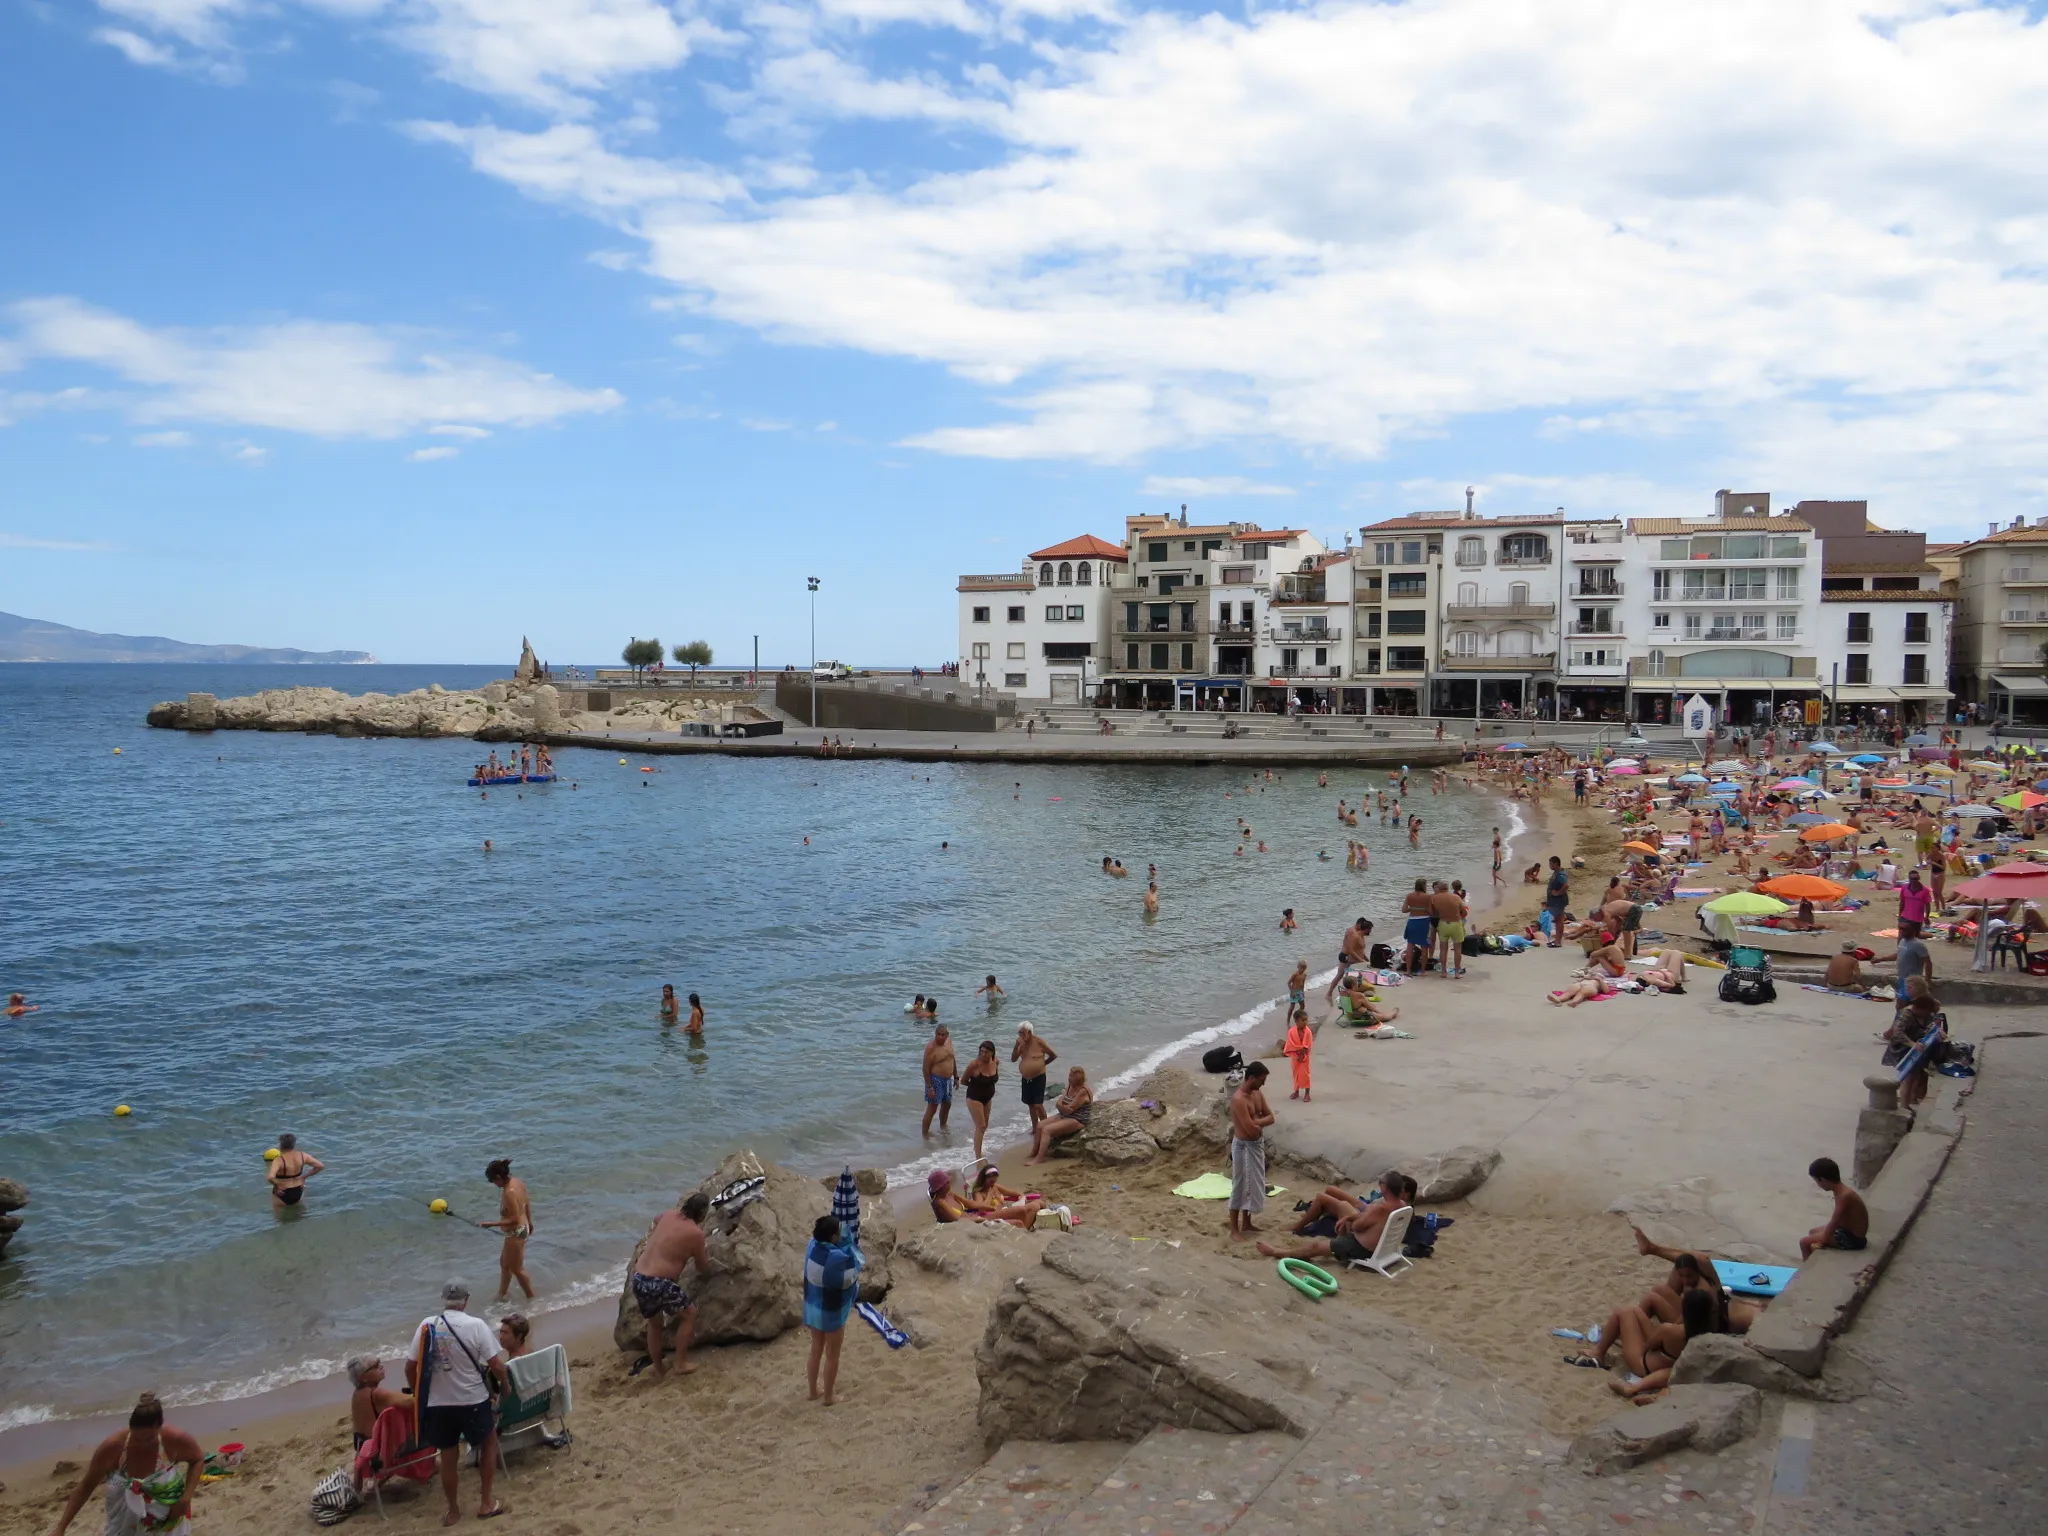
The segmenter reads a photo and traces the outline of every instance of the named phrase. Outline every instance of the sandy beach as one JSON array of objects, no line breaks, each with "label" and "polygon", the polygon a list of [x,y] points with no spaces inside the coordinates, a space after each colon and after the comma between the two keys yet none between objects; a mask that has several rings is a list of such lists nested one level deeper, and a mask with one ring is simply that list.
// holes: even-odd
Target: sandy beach
[{"label": "sandy beach", "polygon": [[[1461,1348],[1540,1400],[1547,1429],[1574,1432],[1613,1410],[1603,1374],[1565,1367],[1553,1326],[1584,1327],[1658,1278],[1666,1266],[1636,1253],[1624,1204],[1660,1238],[1792,1262],[1798,1234],[1825,1213],[1803,1171],[1813,1155],[1847,1156],[1886,1007],[1781,985],[1778,1007],[1746,1010],[1718,1002],[1708,970],[1681,996],[1623,996],[1568,1012],[1544,1000],[1581,957],[1570,948],[1475,960],[1463,982],[1423,976],[1383,992],[1414,1039],[1371,1041],[1326,1023],[1317,1036],[1314,1102],[1288,1102],[1284,1063],[1274,1074],[1276,1182],[1285,1187],[1260,1220],[1276,1234],[1330,1163],[1359,1180],[1463,1144],[1501,1149],[1500,1170],[1469,1199],[1431,1208],[1455,1220],[1430,1257],[1396,1281],[1349,1275],[1332,1307],[1377,1309]],[[913,1334],[914,1346],[894,1351],[858,1319],[848,1327],[838,1407],[804,1402],[802,1330],[763,1345],[702,1349],[698,1373],[679,1381],[632,1380],[605,1324],[537,1338],[568,1343],[577,1390],[573,1447],[520,1453],[498,1491],[512,1511],[503,1528],[580,1536],[655,1529],[675,1533],[896,1531],[982,1461],[973,1348],[1016,1261],[938,1264],[914,1239],[931,1220],[921,1201],[907,1210],[887,1313]],[[1004,1182],[1071,1204],[1081,1223],[1263,1264],[1250,1247],[1227,1239],[1223,1204],[1177,1198],[1173,1186],[1228,1161],[1199,1143],[1122,1169],[1065,1159],[1026,1169],[1016,1147],[1003,1155]],[[240,1422],[231,1436],[251,1446],[240,1470],[201,1493],[198,1530],[259,1536],[299,1527],[314,1481],[347,1459],[346,1391],[331,1382],[330,1406]],[[1490,931],[1513,932],[1535,912],[1542,888],[1519,883],[1519,868],[1552,854],[1575,861],[1573,910],[1583,910],[1618,866],[1621,835],[1604,808],[1571,806],[1568,777],[1533,814],[1488,912],[1486,870],[1460,870]],[[6,1469],[0,1530],[44,1533],[84,1454],[80,1447]],[[439,1529],[440,1502],[431,1490],[408,1490],[386,1500],[395,1530]],[[1278,984],[1294,957],[1334,948],[1321,936],[1264,948]],[[1361,882],[1361,902],[1386,936],[1397,930],[1388,890]],[[1649,918],[1676,939],[1694,933],[1690,908],[1667,907]],[[1890,898],[1854,915],[1858,932],[1890,925]],[[1272,1055],[1278,1026],[1260,1024],[1244,1054]],[[474,1474],[464,1474],[465,1507],[475,1507]],[[92,1506],[73,1530],[96,1528]],[[1032,1233],[1025,1249],[1061,1238]]]}]

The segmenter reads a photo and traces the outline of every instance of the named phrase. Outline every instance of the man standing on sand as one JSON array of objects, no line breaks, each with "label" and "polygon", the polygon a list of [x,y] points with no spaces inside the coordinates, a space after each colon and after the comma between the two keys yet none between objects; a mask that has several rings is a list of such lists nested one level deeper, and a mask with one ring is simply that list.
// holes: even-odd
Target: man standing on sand
[{"label": "man standing on sand", "polygon": [[1233,1137],[1231,1147],[1231,1193],[1229,1201],[1229,1231],[1233,1240],[1243,1241],[1257,1231],[1251,1218],[1264,1210],[1266,1197],[1267,1147],[1263,1133],[1276,1119],[1262,1093],[1269,1071],[1262,1061],[1254,1060],[1245,1069],[1244,1080],[1229,1099]]},{"label": "man standing on sand", "polygon": [[442,1525],[451,1527],[462,1519],[458,1501],[459,1445],[465,1439],[477,1453],[481,1487],[477,1518],[486,1519],[507,1513],[505,1506],[491,1496],[498,1459],[496,1414],[490,1397],[493,1383],[501,1390],[509,1387],[503,1351],[491,1326],[467,1313],[469,1291],[461,1281],[451,1281],[441,1289],[442,1312],[420,1323],[405,1366],[408,1380],[418,1395],[418,1439],[438,1449],[439,1478],[447,1506]]},{"label": "man standing on sand", "polygon": [[1545,897],[1545,915],[1547,919],[1548,947],[1555,948],[1560,947],[1566,912],[1569,904],[1569,876],[1564,870],[1560,856],[1552,855],[1548,860],[1550,871],[1546,884]]},{"label": "man standing on sand", "polygon": [[1431,915],[1435,925],[1435,941],[1440,979],[1452,979],[1463,975],[1462,946],[1465,935],[1465,907],[1461,899],[1450,891],[1446,881],[1436,880],[1433,885],[1430,902]]},{"label": "man standing on sand", "polygon": [[938,1025],[923,1054],[924,1099],[926,1104],[921,1133],[928,1138],[935,1113],[942,1133],[947,1127],[954,1087],[958,1080],[958,1068],[949,1033],[945,1026]]},{"label": "man standing on sand", "polygon": [[1341,941],[1337,969],[1326,992],[1326,1006],[1332,1002],[1347,970],[1363,964],[1369,951],[1369,940],[1374,926],[1362,915],[1345,933]]},{"label": "man standing on sand", "polygon": [[533,1230],[533,1216],[529,1193],[523,1181],[511,1175],[511,1160],[500,1158],[489,1163],[485,1171],[486,1180],[501,1190],[500,1219],[478,1224],[504,1233],[500,1260],[501,1284],[496,1300],[506,1300],[515,1279],[528,1299],[536,1295],[524,1267],[525,1245]]},{"label": "man standing on sand", "polygon": [[1495,827],[1493,831],[1492,846],[1492,884],[1504,884],[1502,872],[1504,864],[1505,850],[1499,827]]},{"label": "man standing on sand", "polygon": [[1045,1118],[1044,1105],[1048,1065],[1057,1059],[1057,1054],[1033,1029],[1028,1021],[1021,1025],[1012,1052],[1012,1061],[1018,1064],[1021,1080],[1021,1096],[1034,1130]]},{"label": "man standing on sand", "polygon": [[664,1375],[662,1360],[666,1347],[666,1318],[681,1318],[675,1336],[673,1373],[690,1374],[698,1368],[686,1358],[698,1310],[679,1282],[685,1266],[694,1261],[701,1275],[711,1271],[702,1223],[709,1210],[709,1199],[695,1192],[658,1217],[634,1265],[630,1283],[632,1294],[646,1325],[647,1361],[633,1370],[650,1369],[655,1381]]}]

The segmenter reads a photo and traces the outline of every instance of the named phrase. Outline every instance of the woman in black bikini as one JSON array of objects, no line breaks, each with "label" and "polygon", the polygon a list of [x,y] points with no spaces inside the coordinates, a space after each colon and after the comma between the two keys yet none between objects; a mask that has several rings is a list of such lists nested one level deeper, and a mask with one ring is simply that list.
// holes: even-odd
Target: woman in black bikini
[{"label": "woman in black bikini", "polygon": [[961,1081],[974,1128],[974,1156],[978,1161],[983,1155],[983,1140],[988,1127],[991,1103],[999,1075],[999,1065],[994,1042],[985,1040],[981,1044],[977,1055],[962,1074]]},{"label": "woman in black bikini", "polygon": [[287,1133],[278,1138],[279,1155],[271,1161],[267,1174],[275,1209],[298,1205],[303,1197],[306,1180],[322,1171],[325,1164],[296,1149],[295,1135]]}]

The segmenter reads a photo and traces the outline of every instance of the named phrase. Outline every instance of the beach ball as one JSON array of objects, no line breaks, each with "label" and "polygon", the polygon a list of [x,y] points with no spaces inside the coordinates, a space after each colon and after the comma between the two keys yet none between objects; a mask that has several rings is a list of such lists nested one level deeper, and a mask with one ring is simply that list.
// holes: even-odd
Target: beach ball
[{"label": "beach ball", "polygon": [[278,1148],[273,1147],[265,1150],[263,1157],[266,1162],[274,1161],[280,1156],[280,1152]]},{"label": "beach ball", "polygon": [[435,1214],[446,1214],[448,1210],[448,1205],[445,1199],[437,1198],[430,1202],[429,1207],[430,1211]]},{"label": "beach ball", "polygon": [[132,1112],[130,1107],[126,1104],[119,1104],[114,1108],[113,1113],[116,1117],[126,1117],[130,1116]]}]

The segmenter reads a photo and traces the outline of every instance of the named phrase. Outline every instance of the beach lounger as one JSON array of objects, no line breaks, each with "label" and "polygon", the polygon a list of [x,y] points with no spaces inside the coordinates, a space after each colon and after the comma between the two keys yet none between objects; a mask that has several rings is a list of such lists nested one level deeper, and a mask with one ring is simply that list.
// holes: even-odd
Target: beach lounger
[{"label": "beach lounger", "polygon": [[[499,1449],[501,1469],[507,1449],[526,1447],[535,1443],[559,1443],[569,1439],[568,1416],[573,1406],[569,1363],[565,1347],[559,1343],[505,1362],[511,1389],[499,1403]],[[557,1420],[560,1429],[551,1432],[547,1421]]]},{"label": "beach lounger", "polygon": [[1383,1227],[1381,1236],[1372,1255],[1364,1260],[1352,1260],[1348,1267],[1368,1269],[1390,1279],[1397,1278],[1397,1267],[1413,1267],[1413,1263],[1402,1251],[1413,1214],[1412,1208],[1405,1207],[1389,1215]]}]

